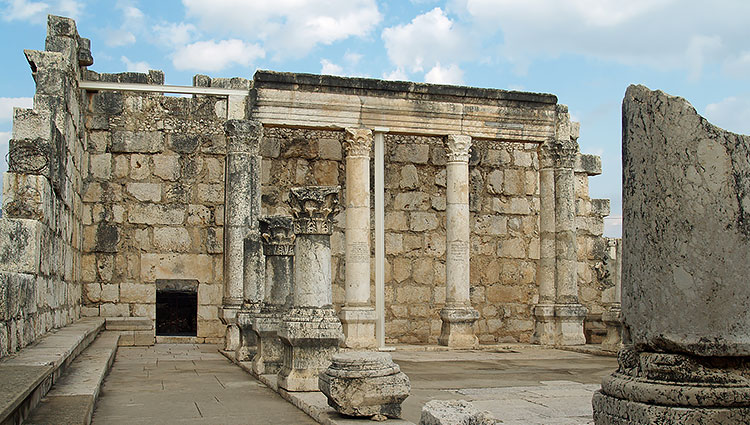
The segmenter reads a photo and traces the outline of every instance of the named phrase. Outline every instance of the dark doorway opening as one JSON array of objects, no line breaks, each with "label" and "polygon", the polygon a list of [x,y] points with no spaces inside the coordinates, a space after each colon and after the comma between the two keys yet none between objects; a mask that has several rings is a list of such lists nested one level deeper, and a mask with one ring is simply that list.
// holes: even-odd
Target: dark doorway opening
[{"label": "dark doorway opening", "polygon": [[194,280],[157,280],[156,303],[156,336],[197,336],[197,290],[198,282]]}]

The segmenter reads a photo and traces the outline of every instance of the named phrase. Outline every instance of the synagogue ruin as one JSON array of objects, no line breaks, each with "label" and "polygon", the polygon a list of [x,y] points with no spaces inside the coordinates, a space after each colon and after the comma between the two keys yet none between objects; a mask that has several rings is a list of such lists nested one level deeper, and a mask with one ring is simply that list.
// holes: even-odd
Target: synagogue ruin
[{"label": "synagogue ruin", "polygon": [[[65,328],[83,318],[101,318],[122,332],[120,346],[180,342],[218,345],[240,361],[250,361],[255,375],[277,375],[279,388],[289,392],[318,390],[325,380],[329,392],[340,394],[341,366],[354,378],[377,376],[399,383],[372,408],[345,407],[352,412],[399,412],[408,385],[388,356],[336,354],[383,349],[392,344],[444,345],[452,349],[479,348],[481,344],[516,343],[562,346],[602,343],[609,352],[620,349],[620,241],[603,237],[603,218],[609,214],[609,201],[589,197],[588,179],[601,173],[601,159],[578,151],[579,126],[554,95],[500,90],[257,70],[252,79],[195,76],[191,87],[165,85],[163,72],[105,74],[94,72],[89,40],[78,36],[74,20],[49,16],[45,51],[25,51],[36,85],[33,109],[15,109],[0,223],[0,359],[13,356],[54,329]],[[711,355],[736,355],[730,344]]]}]

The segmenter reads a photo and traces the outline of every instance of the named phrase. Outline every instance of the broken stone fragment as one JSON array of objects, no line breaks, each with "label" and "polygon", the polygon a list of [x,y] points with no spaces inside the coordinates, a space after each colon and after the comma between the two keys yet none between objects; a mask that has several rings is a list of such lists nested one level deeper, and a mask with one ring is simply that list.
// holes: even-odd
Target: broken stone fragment
[{"label": "broken stone fragment", "polygon": [[502,422],[493,417],[489,412],[477,410],[470,402],[463,400],[433,400],[426,403],[422,409],[419,425],[495,425]]},{"label": "broken stone fragment", "polygon": [[395,418],[401,417],[401,404],[410,394],[410,383],[409,379],[392,360],[390,354],[377,352],[348,352],[334,355],[330,366],[319,375],[319,387],[321,392],[327,396],[329,405],[341,414],[359,417],[370,417],[379,415]]}]

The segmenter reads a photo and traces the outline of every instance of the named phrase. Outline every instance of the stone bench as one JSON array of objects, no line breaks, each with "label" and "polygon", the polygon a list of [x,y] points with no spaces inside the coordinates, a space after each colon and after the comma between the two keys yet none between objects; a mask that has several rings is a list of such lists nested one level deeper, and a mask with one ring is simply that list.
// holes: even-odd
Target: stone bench
[{"label": "stone bench", "polygon": [[0,361],[0,425],[13,424],[20,424],[27,415],[39,402],[75,358],[79,354],[93,341],[104,326],[104,318],[86,318],[63,328],[51,331],[36,342],[13,355]]},{"label": "stone bench", "polygon": [[37,408],[33,410],[24,424],[31,425],[51,424],[86,425],[90,424],[97,398],[104,379],[114,361],[119,341],[121,337],[119,332],[103,331],[95,341],[74,360],[66,371],[53,386],[46,396],[42,399]]}]

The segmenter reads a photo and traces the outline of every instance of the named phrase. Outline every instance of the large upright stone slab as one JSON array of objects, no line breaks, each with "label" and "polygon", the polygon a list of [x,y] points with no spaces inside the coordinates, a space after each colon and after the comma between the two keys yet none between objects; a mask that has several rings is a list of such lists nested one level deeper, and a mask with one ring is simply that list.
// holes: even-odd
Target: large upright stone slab
[{"label": "large upright stone slab", "polygon": [[687,101],[639,86],[630,86],[623,102],[623,209],[622,307],[625,349],[620,350],[618,371],[603,380],[602,389],[592,399],[596,424],[640,424],[663,423],[742,424],[750,422],[750,385],[748,364],[750,351],[750,288],[747,281],[750,271],[750,138],[721,130],[700,117]]}]

